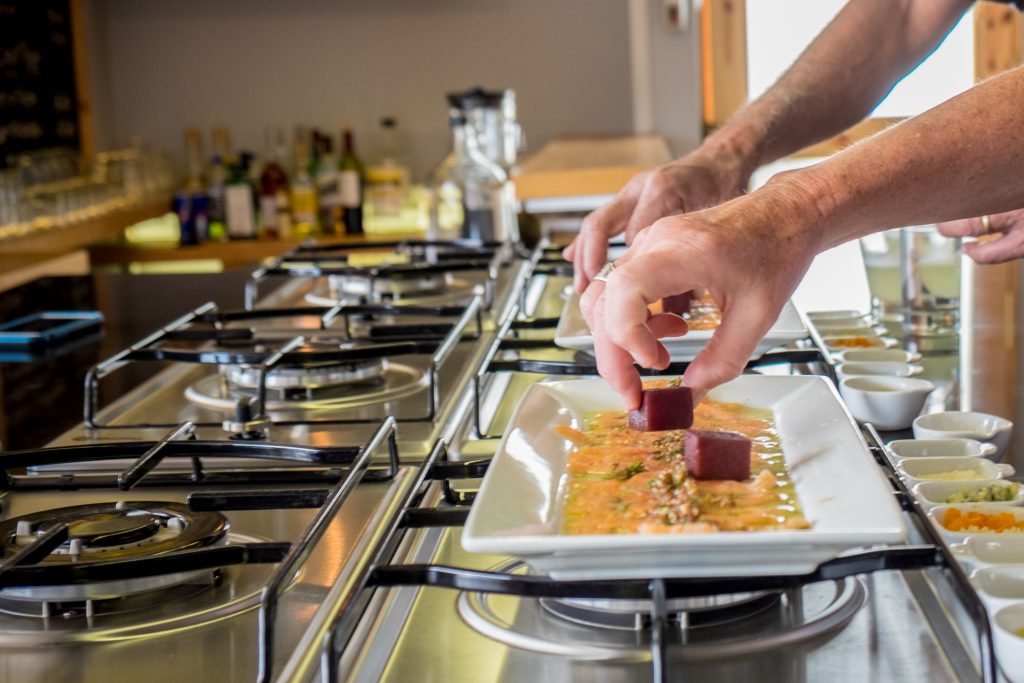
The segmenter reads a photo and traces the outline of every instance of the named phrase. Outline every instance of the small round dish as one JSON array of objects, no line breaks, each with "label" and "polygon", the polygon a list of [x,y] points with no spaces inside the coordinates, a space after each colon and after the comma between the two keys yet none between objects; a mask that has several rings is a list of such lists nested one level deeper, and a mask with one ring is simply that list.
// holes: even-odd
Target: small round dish
[{"label": "small round dish", "polygon": [[960,505],[943,505],[932,508],[928,513],[928,517],[939,532],[948,541],[961,542],[969,537],[974,538],[992,539],[997,538],[1012,538],[1024,540],[1024,531],[1005,531],[1001,532],[981,529],[952,530],[946,527],[945,518],[948,511],[955,510],[965,514],[974,511],[986,515],[995,515],[1006,512],[1013,516],[1018,524],[1024,524],[1024,507],[1008,505],[962,504]]},{"label": "small round dish", "polygon": [[895,440],[887,444],[887,448],[897,460],[922,457],[985,457],[990,459],[997,453],[997,449],[992,443],[983,443],[973,439],[961,438],[951,438],[949,439],[913,439]]},{"label": "small round dish", "polygon": [[1024,565],[1003,565],[976,569],[971,577],[971,583],[989,608],[994,611],[1014,603],[1024,601]]},{"label": "small round dish", "polygon": [[823,337],[823,341],[829,349],[838,351],[848,349],[882,349],[895,347],[898,343],[895,339],[887,337],[880,337],[873,334],[869,335],[865,334],[858,335],[834,336],[831,335]]},{"label": "small round dish", "polygon": [[922,481],[914,486],[912,492],[922,506],[929,508],[941,505],[954,504],[947,499],[955,494],[967,491],[971,492],[990,487],[1008,490],[1007,494],[1012,493],[1011,500],[980,502],[971,501],[971,505],[995,506],[1000,505],[1024,505],[1024,488],[1016,483],[999,479],[984,483],[968,483],[957,481]]},{"label": "small round dish", "polygon": [[884,361],[878,362],[844,362],[836,367],[837,375],[841,378],[857,376],[883,376],[906,377],[917,375],[924,371],[922,366],[904,363]]},{"label": "small round dish", "polygon": [[921,416],[914,420],[913,427],[914,437],[920,439],[955,438],[971,438],[980,441],[993,443],[998,450],[992,459],[999,459],[1008,445],[1012,431],[1013,423],[1005,418],[978,412],[956,411],[946,411]]},{"label": "small round dish", "polygon": [[1024,603],[1016,603],[1002,608],[992,616],[994,643],[999,666],[1006,678],[1013,683],[1024,683],[1024,636],[1020,635],[1024,627]]},{"label": "small round dish", "polygon": [[921,360],[921,354],[901,349],[848,349],[831,354],[838,363],[881,362],[912,363]]},{"label": "small round dish", "polygon": [[[898,471],[905,479],[913,481],[915,485],[923,481],[953,481],[964,486],[982,484],[1013,475],[1015,471],[1011,465],[991,462],[985,458],[955,456],[951,457],[931,457],[909,458],[899,461],[896,466]],[[963,473],[963,478],[933,478],[951,472]]]},{"label": "small round dish", "polygon": [[884,431],[898,430],[908,428],[914,419],[920,412],[929,393],[935,388],[933,384],[925,380],[902,377],[880,376],[859,376],[842,379],[839,386],[840,394],[853,416],[862,423],[872,423],[877,428]]},{"label": "small round dish", "polygon": [[1024,564],[1024,538],[1007,537],[969,536],[961,543],[951,545],[950,549],[959,559],[979,568],[990,566]]}]

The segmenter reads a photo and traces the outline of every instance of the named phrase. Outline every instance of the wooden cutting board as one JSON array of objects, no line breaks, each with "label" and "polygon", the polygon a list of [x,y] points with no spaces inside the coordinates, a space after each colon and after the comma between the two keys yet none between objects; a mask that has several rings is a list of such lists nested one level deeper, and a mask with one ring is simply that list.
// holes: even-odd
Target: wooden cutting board
[{"label": "wooden cutting board", "polygon": [[620,190],[635,173],[666,163],[672,158],[667,144],[663,137],[652,135],[641,135],[627,137],[605,138],[555,139],[522,163],[518,174],[514,176],[518,199],[522,200],[555,197],[582,196],[614,193]]}]

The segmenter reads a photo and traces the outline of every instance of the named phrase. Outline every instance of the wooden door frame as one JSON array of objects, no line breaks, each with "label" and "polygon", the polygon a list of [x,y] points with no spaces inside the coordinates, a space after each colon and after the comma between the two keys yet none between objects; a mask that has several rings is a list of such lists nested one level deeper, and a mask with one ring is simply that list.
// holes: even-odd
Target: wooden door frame
[{"label": "wooden door frame", "polygon": [[[746,0],[703,0],[700,19],[701,32],[702,86],[703,117],[705,132],[709,132],[722,124],[746,102],[748,93],[746,17]],[[1021,42],[1021,14],[1009,5],[991,2],[978,2],[972,10],[974,17],[974,61],[976,82],[1022,63]],[[827,155],[899,122],[901,118],[868,118],[838,135],[798,152],[797,156],[818,156]]]}]

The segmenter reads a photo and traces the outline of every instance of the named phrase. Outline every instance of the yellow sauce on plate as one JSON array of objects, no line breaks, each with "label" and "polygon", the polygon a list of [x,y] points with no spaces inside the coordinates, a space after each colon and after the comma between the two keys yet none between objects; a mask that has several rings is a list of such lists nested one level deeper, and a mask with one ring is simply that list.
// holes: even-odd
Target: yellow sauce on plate
[{"label": "yellow sauce on plate", "polygon": [[694,533],[810,528],[801,512],[769,411],[705,399],[695,410],[694,429],[739,432],[752,440],[752,477],[747,482],[696,480],[687,475],[683,450],[685,431],[640,432],[628,428],[626,411],[600,411],[587,416],[582,431],[562,426],[555,431],[575,444],[568,461],[567,492],[562,521],[563,534],[666,533]]}]

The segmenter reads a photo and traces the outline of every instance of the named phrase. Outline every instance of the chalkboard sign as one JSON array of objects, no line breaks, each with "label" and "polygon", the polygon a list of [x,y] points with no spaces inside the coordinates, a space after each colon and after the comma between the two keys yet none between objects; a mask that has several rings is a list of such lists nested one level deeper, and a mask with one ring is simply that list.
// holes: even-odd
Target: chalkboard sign
[{"label": "chalkboard sign", "polygon": [[26,151],[55,147],[79,147],[79,139],[70,0],[0,0],[0,166],[6,164],[10,156]]}]

